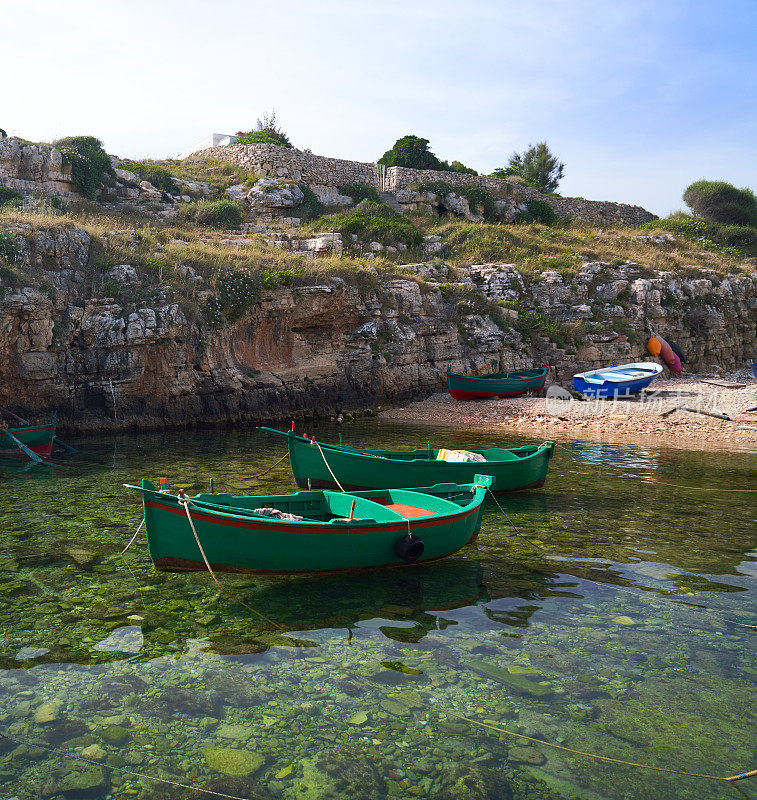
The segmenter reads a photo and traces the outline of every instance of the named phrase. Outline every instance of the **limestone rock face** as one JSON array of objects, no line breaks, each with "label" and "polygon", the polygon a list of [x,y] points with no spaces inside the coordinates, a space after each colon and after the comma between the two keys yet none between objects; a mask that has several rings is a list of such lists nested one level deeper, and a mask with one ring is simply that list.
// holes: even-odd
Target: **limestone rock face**
[{"label": "limestone rock face", "polygon": [[0,138],[0,185],[14,190],[26,195],[42,194],[47,195],[56,195],[68,199],[74,199],[78,196],[68,169],[63,167],[61,152],[56,148],[45,145],[27,145],[15,137]]},{"label": "limestone rock face", "polygon": [[261,178],[250,187],[245,184],[237,184],[226,190],[227,195],[235,200],[245,202],[253,209],[263,211],[274,208],[290,208],[301,204],[304,199],[304,194],[297,184],[290,181],[272,178]]},{"label": "limestone rock face", "polygon": [[[521,274],[513,264],[486,263],[452,270],[437,258],[445,245],[440,236],[426,237],[424,247],[433,254],[427,263],[405,264],[383,281],[376,270],[366,265],[355,282],[328,275],[312,285],[265,290],[240,319],[213,328],[169,298],[167,286],[148,294],[140,270],[127,262],[97,275],[105,291],[121,292],[112,298],[91,290],[90,239],[83,230],[53,226],[43,231],[24,230],[22,257],[33,286],[0,286],[0,402],[29,417],[56,409],[62,426],[82,430],[161,427],[223,421],[302,419],[407,399],[445,389],[442,377],[447,370],[473,372],[503,371],[552,364],[557,382],[612,361],[646,360],[646,323],[683,348],[691,370],[738,366],[754,336],[754,317],[757,306],[757,273],[723,276],[702,269],[695,278],[643,271],[639,265],[586,262],[575,275],[547,268],[530,275]],[[567,339],[559,347],[538,329],[523,334],[524,319],[583,328],[580,350]],[[340,252],[345,243],[339,233],[324,233],[296,241],[306,253]],[[216,302],[214,292],[190,266],[177,269],[201,307]]]}]

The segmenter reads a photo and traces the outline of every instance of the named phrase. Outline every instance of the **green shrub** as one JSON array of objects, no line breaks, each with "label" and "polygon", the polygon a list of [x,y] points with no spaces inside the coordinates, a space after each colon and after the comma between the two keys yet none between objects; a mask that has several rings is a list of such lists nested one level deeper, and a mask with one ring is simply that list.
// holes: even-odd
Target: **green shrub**
[{"label": "green shrub", "polygon": [[61,151],[63,158],[63,166],[70,166],[72,180],[78,191],[88,199],[95,199],[98,190],[106,178],[113,178],[115,174],[110,158],[103,148],[102,143],[99,139],[89,136],[63,137],[52,144]]},{"label": "green shrub", "polygon": [[[217,281],[217,290],[219,305],[218,309],[228,321],[232,322],[242,317],[254,304],[260,295],[262,276],[251,268],[243,268],[234,270],[226,270],[219,275]],[[212,321],[210,314],[205,314],[207,320]],[[212,313],[213,307],[207,310]]]},{"label": "green shrub", "polygon": [[0,231],[0,263],[9,264],[14,264],[22,260],[23,254],[23,249],[20,235],[13,234],[6,231]]},{"label": "green shrub", "polygon": [[245,219],[240,207],[236,202],[226,199],[197,203],[194,214],[194,219],[199,225],[221,229],[237,229]]},{"label": "green shrub", "polygon": [[442,162],[444,170],[458,173],[474,175],[478,175],[477,171],[464,165],[459,160],[454,160],[450,165],[446,162]]},{"label": "green shrub", "polygon": [[348,196],[356,203],[358,203],[365,199],[371,200],[372,202],[379,203],[381,202],[377,189],[367,184],[359,183],[338,186],[338,190],[340,194]]},{"label": "green shrub", "polygon": [[66,210],[67,206],[63,199],[57,195],[53,195],[50,199],[50,206],[55,209],[62,212]]},{"label": "green shrub", "polygon": [[356,235],[359,241],[366,242],[376,241],[389,245],[399,242],[411,247],[419,247],[422,242],[422,235],[414,225],[406,217],[383,204],[367,201],[361,208],[330,216],[326,220],[329,230],[337,231],[345,235]]},{"label": "green shrub", "polygon": [[751,256],[757,256],[757,228],[749,226],[727,225],[722,225],[713,234],[714,241],[726,247],[734,248]]},{"label": "green shrub", "polygon": [[546,201],[538,200],[530,200],[526,202],[527,211],[518,212],[515,216],[515,221],[519,223],[530,223],[537,222],[549,226],[554,225],[557,221],[557,217],[552,207]]},{"label": "green shrub", "polygon": [[263,130],[257,130],[245,133],[234,143],[237,144],[270,144],[285,147],[292,148],[292,145],[285,133]]},{"label": "green shrub", "polygon": [[18,192],[9,188],[0,186],[0,206],[10,204],[16,205],[23,202],[23,196]]},{"label": "green shrub", "polygon": [[323,207],[315,194],[307,184],[302,183],[298,185],[304,196],[304,200],[299,209],[300,214],[302,219],[309,220],[315,219],[322,215],[323,211]]},{"label": "green shrub", "polygon": [[443,198],[448,194],[455,191],[451,184],[441,180],[437,180],[433,181],[430,181],[423,184],[419,187],[419,191],[424,192],[431,192]]},{"label": "green shrub", "polygon": [[179,186],[171,175],[168,170],[159,165],[141,162],[134,162],[128,161],[122,163],[120,168],[127,171],[135,173],[143,180],[148,182],[161,191],[171,194],[177,194],[179,191]]},{"label": "green shrub", "polygon": [[700,217],[695,217],[679,212],[667,218],[654,220],[646,223],[641,226],[644,230],[665,230],[689,240],[702,248],[737,257],[750,253],[734,246],[724,244],[719,238],[721,228],[726,227]]},{"label": "green shrub", "polygon": [[738,189],[728,182],[701,180],[691,184],[684,193],[683,198],[695,214],[717,223],[741,226],[757,226],[757,199],[750,188]]}]

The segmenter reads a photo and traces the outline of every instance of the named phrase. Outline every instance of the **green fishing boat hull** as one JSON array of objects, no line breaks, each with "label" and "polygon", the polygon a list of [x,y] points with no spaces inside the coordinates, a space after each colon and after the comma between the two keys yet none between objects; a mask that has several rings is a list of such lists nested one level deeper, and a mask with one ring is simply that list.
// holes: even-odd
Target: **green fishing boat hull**
[{"label": "green fishing boat hull", "polygon": [[268,428],[262,429],[287,438],[291,469],[297,485],[303,488],[324,489],[339,489],[336,479],[346,491],[357,490],[432,485],[436,483],[470,484],[477,473],[494,477],[493,493],[500,494],[537,488],[544,486],[555,443],[509,449],[497,448],[472,451],[484,456],[488,461],[459,463],[436,460],[437,449],[422,449],[405,451],[363,450],[320,443],[314,444],[309,440],[292,432],[283,432]]},{"label": "green fishing boat hull", "polygon": [[515,397],[525,394],[530,391],[539,391],[543,388],[547,378],[548,368],[539,368],[525,371],[502,373],[496,373],[474,376],[455,374],[448,370],[447,377],[448,390],[452,397],[459,400],[468,400],[483,399],[495,397]]},{"label": "green fishing boat hull", "polygon": [[[414,563],[428,562],[450,555],[476,538],[480,527],[486,487],[446,485],[416,491],[392,490],[355,494],[309,491],[283,496],[232,498],[228,495],[200,495],[191,499],[190,516],[206,558],[214,571],[292,573],[408,565],[397,553],[398,542],[410,534],[423,542],[423,553]],[[144,520],[150,555],[156,568],[165,572],[206,569],[203,557],[183,505],[172,495],[156,491],[151,482],[142,480]],[[289,522],[254,515],[251,509],[266,505],[306,517],[304,521]],[[218,504],[243,502],[249,507],[245,511],[225,510]]]},{"label": "green fishing boat hull", "polygon": [[[51,455],[56,426],[52,425],[33,425],[7,429],[10,433],[31,451],[44,458],[49,458]],[[10,436],[0,430],[0,455],[27,457]]]}]

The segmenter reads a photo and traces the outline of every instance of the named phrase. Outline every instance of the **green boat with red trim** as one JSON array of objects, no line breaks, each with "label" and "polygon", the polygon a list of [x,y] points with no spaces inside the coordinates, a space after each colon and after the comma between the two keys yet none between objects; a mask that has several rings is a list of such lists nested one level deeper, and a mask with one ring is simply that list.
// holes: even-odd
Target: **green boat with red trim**
[{"label": "green boat with red trim", "polygon": [[368,489],[431,485],[443,482],[462,484],[473,483],[475,474],[485,474],[494,477],[493,493],[501,494],[544,486],[555,443],[551,442],[514,448],[493,448],[467,451],[482,457],[484,461],[455,462],[439,460],[440,450],[431,447],[409,450],[372,450],[319,442],[290,431],[279,431],[265,426],[260,429],[287,439],[291,470],[298,486],[303,488],[361,490]]},{"label": "green boat with red trim", "polygon": [[[153,566],[165,572],[206,569],[205,559],[214,571],[296,573],[392,566],[431,561],[450,555],[474,540],[479,532],[484,499],[492,480],[488,475],[477,475],[474,483],[466,485],[442,484],[420,489],[390,489],[351,493],[324,491],[301,491],[290,495],[238,496],[223,494],[174,495],[143,479],[141,486],[125,486],[143,493],[144,525]],[[272,515],[291,515],[287,519]]]},{"label": "green boat with red trim", "polygon": [[549,368],[538,368],[529,370],[501,373],[493,373],[474,376],[457,374],[453,373],[448,369],[447,378],[448,391],[453,398],[460,400],[484,399],[495,397],[515,397],[525,394],[529,391],[540,391],[544,386]]},{"label": "green boat with red trim", "polygon": [[31,458],[26,451],[27,449],[43,459],[47,459],[51,457],[56,427],[55,422],[45,425],[26,425],[21,427],[5,428],[0,428],[0,456],[17,456],[27,459]]}]

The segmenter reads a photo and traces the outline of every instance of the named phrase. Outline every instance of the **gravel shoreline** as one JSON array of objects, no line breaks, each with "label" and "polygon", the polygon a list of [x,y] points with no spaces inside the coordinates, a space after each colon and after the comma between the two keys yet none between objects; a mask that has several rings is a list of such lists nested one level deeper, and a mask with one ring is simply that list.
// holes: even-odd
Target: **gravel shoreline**
[{"label": "gravel shoreline", "polygon": [[[542,397],[499,398],[475,401],[456,401],[446,393],[438,393],[424,400],[400,407],[383,410],[379,416],[384,420],[449,427],[467,427],[542,436],[546,439],[583,438],[623,442],[640,442],[687,449],[732,449],[757,453],[757,412],[746,411],[757,406],[757,382],[750,372],[742,370],[728,375],[687,375],[677,379],[657,379],[641,399],[590,401],[550,401]],[[679,405],[724,413],[730,417],[730,421],[681,410],[665,416],[661,414]]]}]

